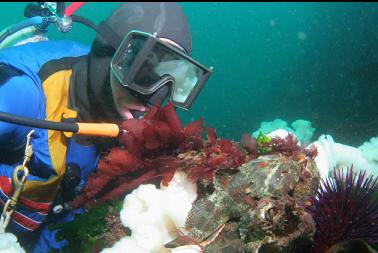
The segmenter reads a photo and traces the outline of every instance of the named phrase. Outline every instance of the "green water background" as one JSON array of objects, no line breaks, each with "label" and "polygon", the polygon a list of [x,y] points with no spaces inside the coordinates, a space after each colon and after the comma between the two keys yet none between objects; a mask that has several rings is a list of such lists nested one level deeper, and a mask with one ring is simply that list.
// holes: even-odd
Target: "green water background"
[{"label": "green water background", "polygon": [[[242,133],[256,131],[261,121],[268,121],[280,118],[290,123],[299,118],[310,120],[316,129],[315,138],[324,133],[331,134],[337,142],[353,145],[358,145],[373,136],[378,136],[378,7],[377,3],[217,3],[181,3],[189,19],[193,40],[193,57],[208,66],[214,66],[215,71],[190,111],[179,111],[180,118],[186,123],[202,117],[206,125],[215,128],[220,136],[224,138],[238,140]],[[0,3],[0,29],[23,20],[23,10],[26,3]],[[105,19],[119,3],[87,3],[76,14],[85,16],[97,23]],[[49,34],[51,39],[72,39],[89,45],[96,33],[77,23],[68,34],[61,34],[51,25]]]}]

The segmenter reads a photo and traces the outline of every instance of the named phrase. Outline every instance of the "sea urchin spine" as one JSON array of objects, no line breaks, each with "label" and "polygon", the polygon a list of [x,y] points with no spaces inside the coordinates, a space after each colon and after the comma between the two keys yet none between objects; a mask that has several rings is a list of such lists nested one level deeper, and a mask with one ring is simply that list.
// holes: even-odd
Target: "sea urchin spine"
[{"label": "sea urchin spine", "polygon": [[323,253],[333,245],[343,241],[355,239],[363,239],[369,243],[378,243],[378,200],[372,197],[378,190],[377,179],[372,176],[366,176],[366,171],[359,172],[357,176],[353,171],[352,167],[345,170],[334,170],[334,176],[323,181],[315,197],[310,198],[312,203],[310,210],[316,223],[317,229],[314,239],[313,248],[313,252]]}]

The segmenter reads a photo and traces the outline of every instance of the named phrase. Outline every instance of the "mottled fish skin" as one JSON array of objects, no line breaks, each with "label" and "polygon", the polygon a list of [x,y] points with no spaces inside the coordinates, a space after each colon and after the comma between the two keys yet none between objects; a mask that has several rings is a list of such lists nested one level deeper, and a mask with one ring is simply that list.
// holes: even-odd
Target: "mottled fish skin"
[{"label": "mottled fish skin", "polygon": [[[252,161],[246,164],[240,168],[245,177],[253,179],[250,186],[251,193],[249,194],[254,198],[259,198],[268,197],[277,198],[281,197],[283,193],[282,189],[287,188],[293,189],[298,181],[299,177],[300,164],[283,156],[272,155],[270,156],[265,156],[258,159]],[[268,162],[270,164],[262,169],[259,164]]]},{"label": "mottled fish skin", "polygon": [[[260,174],[260,170],[273,171],[278,165],[277,156],[265,156],[263,157],[252,161],[252,164],[244,165],[239,168],[239,172],[233,176],[227,185],[224,185],[217,180],[215,180],[215,192],[208,197],[195,201],[186,221],[185,227],[188,231],[188,236],[199,241],[204,240],[230,219],[239,216],[250,208],[250,203],[248,203],[248,198],[251,198],[250,192],[252,188],[257,192],[264,184],[264,182],[259,182],[257,186],[254,185],[259,181],[260,176],[266,178],[266,173]],[[263,169],[258,165],[263,162],[265,167]]]},{"label": "mottled fish skin", "polygon": [[225,184],[223,180],[216,178],[214,183],[215,191],[208,197],[195,201],[186,221],[185,227],[188,232],[188,236],[198,241],[204,240],[217,230],[221,226],[233,217],[242,217],[249,209],[254,208],[253,203],[255,199],[259,199],[264,197],[279,198],[286,192],[294,189],[300,179],[301,163],[285,157],[281,155],[267,155],[251,161],[239,167],[237,173],[232,176]]},{"label": "mottled fish skin", "polygon": [[246,253],[246,246],[243,241],[239,238],[238,227],[238,223],[236,222],[228,222],[223,228],[222,230],[216,238],[211,243],[207,244],[204,248],[204,252],[209,253]]}]

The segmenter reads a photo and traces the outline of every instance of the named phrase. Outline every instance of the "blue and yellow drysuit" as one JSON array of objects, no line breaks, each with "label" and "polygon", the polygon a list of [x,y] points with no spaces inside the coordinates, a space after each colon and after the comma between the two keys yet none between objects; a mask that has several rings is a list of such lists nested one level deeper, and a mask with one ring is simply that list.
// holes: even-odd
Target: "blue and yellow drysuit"
[{"label": "blue and yellow drysuit", "polygon": [[[88,54],[89,48],[78,43],[70,41],[44,41],[46,42],[30,43],[6,49],[0,52],[0,111],[11,113],[17,115],[49,120],[58,121],[77,117],[77,112],[69,108],[69,91],[72,73],[71,63],[80,57]],[[94,145],[84,146],[77,143],[64,132],[42,129],[35,129],[31,143],[34,151],[32,158],[28,166],[30,173],[9,225],[18,231],[33,231],[39,228],[44,221],[51,208],[68,163],[74,163],[81,168],[81,185],[85,184],[87,177],[97,166],[99,155]],[[12,193],[11,179],[14,168],[22,162],[22,155],[16,164],[5,161],[19,150],[23,150],[26,140],[26,136],[31,128],[18,125],[0,122],[0,206],[2,207]]]}]

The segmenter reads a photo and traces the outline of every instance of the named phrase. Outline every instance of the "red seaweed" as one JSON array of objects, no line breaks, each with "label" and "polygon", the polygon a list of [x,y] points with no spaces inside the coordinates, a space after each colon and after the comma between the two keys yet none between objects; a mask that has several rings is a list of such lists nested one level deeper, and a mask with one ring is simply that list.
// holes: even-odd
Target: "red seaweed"
[{"label": "red seaweed", "polygon": [[242,147],[246,149],[249,153],[257,158],[258,156],[257,142],[255,138],[253,138],[250,134],[246,133],[244,133],[241,138],[241,139],[240,143]]},{"label": "red seaweed", "polygon": [[291,133],[287,133],[289,134],[284,138],[282,138],[275,136],[271,138],[273,152],[276,152],[284,154],[288,156],[290,156],[294,154],[302,151],[302,147],[298,146],[298,141],[296,137]]},{"label": "red seaweed", "polygon": [[200,119],[183,127],[174,109],[173,104],[169,103],[166,107],[155,106],[144,119],[134,119],[123,122],[122,127],[128,132],[119,138],[119,143],[125,146],[124,150],[119,147],[111,149],[109,154],[103,157],[99,163],[97,172],[91,175],[86,186],[81,195],[70,204],[74,206],[84,205],[89,206],[112,199],[120,198],[141,184],[152,182],[157,179],[161,180],[163,185],[168,185],[177,168],[184,169],[195,183],[200,179],[212,181],[216,171],[222,169],[236,168],[254,157],[243,151],[237,143],[231,141],[218,138],[215,129],[206,127],[207,141],[203,141],[203,120]]},{"label": "red seaweed", "polygon": [[276,136],[272,137],[270,143],[268,143],[272,148],[272,152],[275,153],[280,153],[286,156],[290,157],[294,157],[303,155],[313,159],[317,156],[318,152],[315,146],[313,144],[309,147],[305,148],[299,145],[298,146],[298,141],[296,137],[291,133],[287,133],[289,134],[285,137],[283,138]]}]

